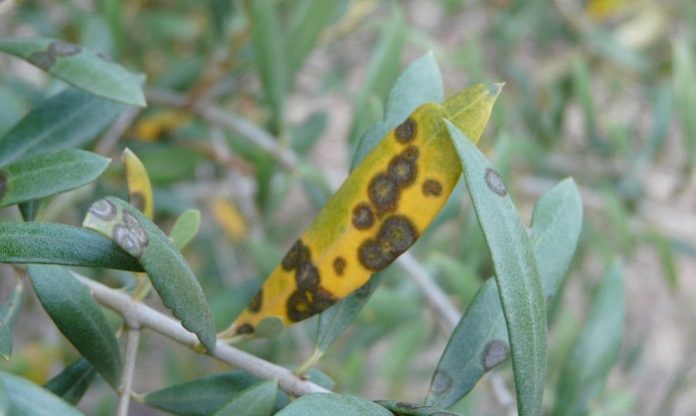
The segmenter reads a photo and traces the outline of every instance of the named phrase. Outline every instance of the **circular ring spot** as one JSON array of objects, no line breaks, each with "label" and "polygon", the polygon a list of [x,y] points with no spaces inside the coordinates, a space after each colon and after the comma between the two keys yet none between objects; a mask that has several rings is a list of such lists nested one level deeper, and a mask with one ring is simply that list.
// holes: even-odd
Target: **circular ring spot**
[{"label": "circular ring spot", "polygon": [[290,249],[281,262],[281,265],[284,270],[289,271],[296,269],[299,265],[310,260],[311,254],[308,247],[303,244],[301,240],[297,240]]},{"label": "circular ring spot", "polygon": [[391,177],[384,173],[380,173],[372,179],[368,187],[368,194],[371,201],[380,213],[381,212],[389,211],[395,209],[399,195],[399,189],[397,185]]},{"label": "circular ring spot", "polygon": [[439,181],[432,179],[428,179],[422,183],[422,192],[424,196],[434,196],[436,197],[441,195],[442,191],[442,187]]},{"label": "circular ring spot", "polygon": [[311,262],[307,261],[299,265],[295,273],[295,278],[298,290],[311,290],[316,288],[319,282],[319,274],[317,269]]},{"label": "circular ring spot", "polygon": [[499,175],[495,170],[491,168],[487,168],[485,174],[485,180],[487,185],[489,189],[495,193],[500,196],[506,196],[507,192],[506,188],[502,180]]},{"label": "circular ring spot", "polygon": [[384,252],[381,245],[376,241],[372,239],[368,239],[362,243],[358,250],[358,260],[365,268],[374,272],[382,270],[390,264],[393,259],[389,259],[388,253]]},{"label": "circular ring spot", "polygon": [[352,212],[352,223],[354,227],[360,230],[365,230],[370,228],[374,223],[374,214],[371,207],[368,203],[362,202],[355,206]]},{"label": "circular ring spot", "polygon": [[92,204],[89,209],[89,213],[105,221],[109,221],[115,218],[117,210],[114,204],[107,200],[101,199]]},{"label": "circular ring spot", "polygon": [[313,294],[312,303],[313,308],[312,314],[320,313],[331,306],[336,302],[336,299],[331,292],[319,286]]},{"label": "circular ring spot", "polygon": [[438,396],[447,391],[451,386],[453,381],[450,375],[446,371],[442,370],[438,370],[435,374],[432,381],[431,386],[431,393]]},{"label": "circular ring spot", "polygon": [[405,159],[412,162],[416,162],[418,158],[420,153],[417,147],[413,145],[411,145],[404,149],[404,150],[401,154]]},{"label": "circular ring spot", "polygon": [[346,266],[346,262],[344,258],[342,257],[336,257],[333,262],[333,266],[334,270],[338,276],[343,276]]},{"label": "circular ring spot", "polygon": [[313,315],[312,308],[306,294],[304,291],[296,290],[291,294],[286,303],[286,310],[289,320],[296,322],[303,320]]},{"label": "circular ring spot", "polygon": [[417,132],[417,122],[410,117],[405,120],[405,121],[395,128],[395,137],[399,143],[405,144],[410,142],[416,138]]},{"label": "circular ring spot", "polygon": [[398,155],[391,159],[388,168],[388,174],[396,183],[399,187],[403,188],[409,186],[416,180],[417,174],[417,166],[415,162],[408,159],[402,155]]},{"label": "circular ring spot", "polygon": [[386,248],[392,261],[397,257],[408,249],[418,238],[416,229],[410,220],[406,216],[397,215],[392,216],[385,220],[377,236],[378,241]]},{"label": "circular ring spot", "polygon": [[494,367],[506,359],[508,355],[508,348],[505,343],[499,340],[491,340],[486,346],[483,355],[482,360],[484,369],[487,371]]}]

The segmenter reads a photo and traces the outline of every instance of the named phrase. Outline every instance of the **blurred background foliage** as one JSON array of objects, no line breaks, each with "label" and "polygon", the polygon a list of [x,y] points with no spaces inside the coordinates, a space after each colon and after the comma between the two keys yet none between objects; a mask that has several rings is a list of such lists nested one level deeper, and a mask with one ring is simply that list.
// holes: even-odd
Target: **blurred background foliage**
[{"label": "blurred background foliage", "polygon": [[[566,414],[557,405],[581,388],[593,391],[590,414],[688,415],[696,412],[696,302],[696,186],[696,62],[696,3],[689,0],[478,0],[403,1],[349,0],[167,1],[147,0],[24,1],[0,15],[0,36],[50,36],[89,46],[146,75],[148,109],[130,109],[86,147],[115,160],[126,145],[144,161],[155,187],[156,221],[166,232],[178,214],[191,207],[202,210],[202,231],[184,253],[201,281],[220,330],[230,322],[327,198],[327,190],[346,178],[354,145],[364,131],[382,117],[385,97],[403,66],[430,50],[436,54],[450,94],[474,82],[506,81],[481,146],[495,164],[527,221],[536,198],[558,181],[571,175],[581,188],[585,210],[583,233],[571,270],[550,309],[549,378],[544,407],[555,414]],[[397,268],[389,268],[383,284],[354,323],[318,364],[339,391],[375,399],[386,397],[421,402],[448,337],[414,285]],[[463,311],[493,267],[469,201],[459,192],[412,251]],[[2,367],[42,384],[77,356],[30,293],[15,329],[15,353]],[[154,334],[145,333],[134,389],[143,392],[227,369]],[[19,60],[0,55],[0,136],[25,114],[64,85]],[[105,194],[126,195],[122,165],[114,162],[96,184],[44,201],[37,219],[79,224],[90,202]],[[242,344],[264,358],[285,365],[298,365],[312,353],[316,318],[271,339]],[[499,414],[512,408],[501,385],[511,388],[509,363],[485,378],[455,409],[465,414]],[[602,333],[602,311],[610,309],[613,301],[593,296],[605,274],[618,273],[613,263],[622,259],[626,301],[623,335]],[[110,414],[116,398],[100,380],[79,405],[91,414]],[[592,367],[598,374],[582,374],[582,360],[610,336],[620,350]],[[130,273],[84,271],[112,285],[133,285]],[[0,210],[3,221],[19,219],[17,209]],[[263,150],[264,139],[275,141],[283,152]],[[4,300],[12,287],[4,278],[0,288]],[[143,406],[137,414],[160,414]]]}]

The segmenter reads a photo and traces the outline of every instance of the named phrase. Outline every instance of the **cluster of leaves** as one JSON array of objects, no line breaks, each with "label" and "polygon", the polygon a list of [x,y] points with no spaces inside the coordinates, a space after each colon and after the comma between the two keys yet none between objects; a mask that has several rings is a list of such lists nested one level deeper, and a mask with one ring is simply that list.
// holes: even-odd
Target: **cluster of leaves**
[{"label": "cluster of leaves", "polygon": [[[239,346],[274,362],[298,362],[307,351],[307,340],[315,336],[314,351],[304,367],[318,365],[338,383],[337,391],[358,396],[369,395],[369,380],[376,376],[388,386],[388,396],[420,402],[421,398],[407,396],[405,387],[431,385],[423,404],[369,401],[348,395],[311,395],[292,401],[271,381],[262,380],[242,371],[222,372],[203,357],[165,347],[159,364],[165,388],[144,395],[146,405],[177,414],[372,414],[424,415],[447,411],[467,414],[494,407],[481,377],[511,356],[513,369],[496,375],[515,378],[520,414],[537,414],[546,388],[546,408],[554,414],[584,414],[592,401],[607,413],[629,411],[635,399],[605,394],[603,384],[619,353],[624,315],[622,270],[613,253],[631,254],[640,243],[657,249],[669,282],[676,288],[675,248],[689,248],[654,229],[636,231],[628,225],[644,191],[641,176],[660,155],[675,107],[689,156],[693,154],[693,118],[688,116],[696,75],[688,39],[676,42],[673,55],[665,56],[660,35],[645,47],[622,43],[621,30],[603,22],[594,5],[576,12],[577,30],[569,30],[555,9],[532,2],[494,2],[496,24],[453,53],[441,51],[436,41],[407,26],[400,8],[388,9],[361,86],[353,95],[354,114],[346,141],[354,150],[353,168],[387,132],[423,102],[443,102],[442,78],[432,56],[415,60],[397,80],[404,47],[425,43],[476,80],[507,80],[511,92],[503,95],[492,118],[496,137],[484,144],[496,157],[493,164],[515,199],[532,205],[512,184],[517,162],[553,183],[570,174],[613,191],[600,193],[609,231],[593,221],[586,222],[576,265],[594,256],[608,271],[595,285],[582,276],[588,304],[585,325],[562,307],[565,277],[581,230],[582,208],[575,183],[566,179],[538,198],[529,230],[524,227],[509,199],[493,194],[484,179],[491,166],[460,132],[451,130],[466,174],[448,204],[414,250],[436,280],[465,311],[435,368],[418,366],[423,354],[437,334],[426,302],[395,266],[375,276],[364,290],[323,313],[318,320],[270,340],[245,342]],[[346,49],[338,40],[376,6],[369,3],[328,0],[227,2],[211,0],[207,10],[186,2],[167,8],[116,1],[102,1],[96,14],[69,7],[68,27],[58,27],[47,11],[24,4],[16,11],[21,20],[35,22],[43,35],[71,39],[82,45],[78,54],[48,38],[2,39],[0,50],[28,60],[71,85],[48,98],[17,81],[0,86],[5,108],[0,111],[0,168],[3,172],[1,206],[18,205],[24,222],[0,222],[0,261],[7,263],[51,264],[147,272],[156,291],[210,351],[215,329],[225,326],[246,304],[300,228],[285,208],[300,183],[308,209],[319,209],[331,195],[325,177],[310,163],[313,145],[323,136],[330,111],[316,111],[298,123],[291,123],[289,102],[309,53],[317,49],[342,56]],[[25,379],[46,383],[46,376],[32,376],[22,363],[30,361],[29,348],[15,351],[6,371],[0,372],[5,388],[2,403],[39,414],[36,404],[54,414],[75,412],[45,390],[76,404],[89,387],[102,402],[102,413],[110,415],[115,396],[101,380],[118,388],[122,365],[113,316],[106,314],[67,268],[29,266],[30,279],[43,307],[80,355],[64,354],[65,369],[41,388]],[[179,252],[198,226],[185,226],[181,238],[175,230],[196,214],[184,214],[168,236],[125,201],[110,199],[121,210],[131,212],[145,228],[153,249],[136,260],[111,239],[84,228],[49,222],[60,217],[80,220],[90,203],[106,195],[123,195],[120,168],[107,170],[108,159],[77,148],[95,149],[93,140],[119,116],[144,103],[139,79],[103,57],[103,53],[148,73],[147,85],[188,92],[183,108],[169,109],[150,103],[124,140],[142,159],[154,186],[157,223],[164,226],[187,209],[198,207],[223,226],[204,228],[184,257]],[[623,84],[639,78],[643,97],[655,116],[649,129],[630,121],[608,125],[598,113],[597,81],[607,88],[619,78]],[[565,153],[563,138],[568,108],[578,104],[588,139],[577,151],[579,160],[627,160],[630,167],[609,178],[572,170],[572,164],[550,164],[544,155]],[[254,120],[256,131],[277,138],[278,147],[258,145],[238,126],[224,132],[194,105],[198,99],[219,101]],[[574,46],[553,65],[524,68],[516,58],[530,39],[550,48],[548,38]],[[10,356],[13,324],[21,308],[23,278],[3,302],[0,332],[3,356]],[[142,281],[129,273],[88,273],[137,293]],[[69,195],[69,211],[52,196],[97,180],[96,191]],[[316,95],[341,86],[340,68],[321,79]],[[390,349],[373,371],[367,364],[379,341]],[[179,190],[198,180],[210,184],[198,199]],[[334,386],[328,375],[312,368],[308,376],[321,385]],[[239,176],[250,176],[257,192],[246,194]],[[444,6],[455,15],[464,2],[446,0]],[[497,51],[495,66],[485,61],[483,49]],[[233,151],[227,159],[216,153],[221,143]],[[289,150],[297,162],[278,156],[276,149]],[[546,326],[558,336],[547,347]],[[674,77],[659,76],[668,62]],[[631,143],[632,136],[642,139],[639,151]],[[610,75],[599,80],[598,67]]]}]

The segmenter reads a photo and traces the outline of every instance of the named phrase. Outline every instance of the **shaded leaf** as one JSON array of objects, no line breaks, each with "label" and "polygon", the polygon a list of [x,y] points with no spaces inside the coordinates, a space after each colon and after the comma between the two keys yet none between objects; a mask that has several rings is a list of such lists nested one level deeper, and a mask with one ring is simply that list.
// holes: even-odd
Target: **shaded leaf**
[{"label": "shaded leaf", "polygon": [[278,388],[276,379],[257,384],[244,390],[236,395],[220,409],[214,413],[214,416],[270,416],[274,408],[276,400],[276,396]]},{"label": "shaded leaf", "polygon": [[[534,255],[526,232],[507,193],[504,184],[485,157],[476,147],[456,126],[447,121],[452,141],[461,161],[468,189],[478,219],[490,251],[496,273],[496,281],[509,335],[519,415],[540,415],[546,372],[546,326],[545,301]],[[496,358],[499,347],[492,343],[485,359]]]},{"label": "shaded leaf", "polygon": [[340,395],[331,393],[319,393],[313,394],[305,395],[294,401],[275,415],[278,416],[353,416],[357,415],[366,416],[394,416],[387,409],[372,402],[367,400],[351,396]]},{"label": "shaded leaf", "polygon": [[31,382],[21,377],[16,376],[0,370],[0,383],[4,384],[4,388],[9,400],[9,415],[55,416],[82,416],[83,413],[50,392]]},{"label": "shaded leaf", "polygon": [[10,358],[12,352],[13,344],[12,333],[10,328],[4,322],[0,321],[0,356],[6,360]]},{"label": "shaded leaf", "polygon": [[553,415],[584,415],[588,413],[590,403],[602,390],[608,374],[617,358],[623,334],[625,306],[622,268],[620,262],[614,262],[602,280],[593,297],[586,323],[561,372],[559,380],[557,397]]},{"label": "shaded leaf", "polygon": [[170,232],[170,236],[176,248],[180,251],[191,241],[194,239],[198,232],[200,226],[201,216],[200,211],[195,209],[189,209],[182,213],[177,219]]},{"label": "shaded leaf", "polygon": [[61,397],[68,402],[73,404],[77,404],[86,392],[95,378],[96,371],[93,365],[88,362],[85,358],[80,358],[71,364],[58,374],[47,382],[44,387],[56,395]]},{"label": "shaded leaf", "polygon": [[4,304],[0,306],[0,356],[6,359],[9,359],[12,351],[13,345],[12,331],[17,314],[21,306],[23,291],[23,280],[18,279],[14,288]]},{"label": "shaded leaf", "polygon": [[153,286],[164,302],[181,321],[184,327],[197,335],[202,344],[210,351],[215,351],[216,335],[211,313],[204,294],[196,277],[191,268],[167,236],[141,213],[126,202],[114,197],[108,197],[94,203],[90,208],[83,222],[83,226],[97,231],[110,238],[118,245],[138,260],[148,274]]},{"label": "shaded leaf", "polygon": [[430,406],[407,402],[387,400],[378,400],[377,403],[393,412],[395,414],[399,416],[460,416],[456,413],[452,412],[443,409]]},{"label": "shaded leaf", "polygon": [[271,109],[273,130],[277,131],[283,120],[283,110],[287,87],[288,78],[285,53],[283,46],[285,42],[280,33],[280,25],[273,0],[256,0],[248,2],[252,41],[254,46],[256,62],[263,86],[267,103]]},{"label": "shaded leaf", "polygon": [[144,402],[150,406],[179,415],[192,416],[207,416],[218,410],[234,396],[260,382],[260,379],[240,370],[213,375],[171,386],[144,395]]},{"label": "shaded leaf", "polygon": [[144,107],[146,105],[144,96],[138,81],[135,77],[122,67],[106,58],[101,54],[81,46],[54,39],[34,37],[18,38],[6,38],[0,38],[0,50],[23,59],[56,77],[72,85],[90,92],[95,95],[132,105]]},{"label": "shaded leaf", "polygon": [[0,138],[0,166],[10,163],[23,155],[29,155],[68,148],[82,146],[91,140],[112,122],[125,107],[124,105],[105,99],[75,88],[69,88],[45,100],[35,107],[10,130],[4,137]]},{"label": "shaded leaf", "polygon": [[67,269],[58,266],[36,265],[29,265],[28,270],[35,291],[42,305],[58,328],[75,347],[113,387],[119,386],[122,365],[120,349],[112,328],[101,309],[84,285],[79,282]]},{"label": "shaded leaf", "polygon": [[18,205],[22,219],[27,222],[34,221],[36,217],[41,206],[41,199],[34,200],[23,202]]},{"label": "shaded leaf", "polygon": [[7,263],[59,264],[72,266],[108,268],[135,271],[142,271],[142,268],[136,260],[110,240],[93,231],[78,227],[54,223],[0,223],[0,262]]},{"label": "shaded leaf", "polygon": [[82,186],[96,179],[108,166],[110,160],[93,153],[80,150],[62,150],[51,153],[46,153],[22,158],[6,166],[0,170],[0,207],[28,201],[63,192]]}]

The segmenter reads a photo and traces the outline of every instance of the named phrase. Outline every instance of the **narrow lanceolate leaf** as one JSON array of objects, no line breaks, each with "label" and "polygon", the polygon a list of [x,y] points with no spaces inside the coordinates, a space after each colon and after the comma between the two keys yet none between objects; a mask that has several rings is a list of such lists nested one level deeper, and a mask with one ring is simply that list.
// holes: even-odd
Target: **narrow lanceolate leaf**
[{"label": "narrow lanceolate leaf", "polygon": [[458,414],[440,408],[408,402],[385,400],[378,400],[377,403],[393,412],[396,416],[459,416]]},{"label": "narrow lanceolate leaf", "polygon": [[31,382],[21,377],[13,375],[4,371],[0,371],[0,383],[2,383],[9,399],[9,415],[55,416],[85,416],[81,412],[72,406],[50,392]]},{"label": "narrow lanceolate leaf", "polygon": [[266,99],[271,109],[272,115],[272,124],[274,129],[279,128],[283,118],[283,109],[287,86],[287,73],[285,53],[283,47],[284,41],[280,33],[280,26],[274,2],[270,0],[255,0],[248,3],[254,49],[257,66],[264,89]]},{"label": "narrow lanceolate leaf", "polygon": [[152,220],[154,212],[154,199],[151,184],[146,170],[143,164],[140,160],[130,149],[127,148],[123,151],[122,158],[125,168],[128,190],[130,204],[141,211],[147,219]]},{"label": "narrow lanceolate leaf", "polygon": [[96,95],[127,104],[143,107],[147,104],[137,78],[119,65],[111,61],[99,53],[78,45],[54,39],[34,37],[20,38],[6,38],[0,38],[0,51],[22,58],[35,66],[68,83]]},{"label": "narrow lanceolate leaf", "polygon": [[0,169],[0,207],[28,201],[63,192],[85,185],[100,176],[107,167],[110,160],[90,152],[79,150],[61,150],[52,153],[48,153],[22,158]]},{"label": "narrow lanceolate leaf", "polygon": [[29,265],[28,270],[34,290],[44,308],[59,329],[73,345],[113,387],[118,387],[122,366],[120,349],[112,328],[101,309],[84,285],[77,280],[67,269],[58,266],[36,265]]},{"label": "narrow lanceolate leaf", "polygon": [[[387,99],[385,120],[376,124],[365,133],[359,142],[351,164],[351,170],[360,164],[366,155],[375,148],[389,131],[396,127],[399,123],[421,105],[429,102],[440,103],[444,100],[443,84],[437,63],[432,53],[428,53],[410,64],[398,78]],[[367,283],[351,294],[320,314],[318,322],[316,346],[319,355],[323,353],[354,319],[367,302],[381,281],[381,274],[377,273],[373,275]]]},{"label": "narrow lanceolate leaf", "polygon": [[[541,415],[541,409],[546,369],[546,324],[545,301],[535,259],[526,231],[518,216],[501,179],[480,151],[454,124],[447,122],[453,145],[461,160],[468,190],[491,255],[496,275],[496,281],[509,335],[519,415]],[[493,345],[489,347],[499,349]]]},{"label": "narrow lanceolate leaf", "polygon": [[688,151],[687,153],[689,161],[692,166],[696,165],[696,120],[690,110],[696,106],[696,62],[690,50],[690,46],[684,41],[675,42],[673,54],[673,85],[676,104],[675,108],[679,116],[686,146]]},{"label": "narrow lanceolate leaf", "polygon": [[200,226],[201,216],[200,211],[195,209],[189,209],[182,213],[177,219],[170,232],[170,238],[173,242],[176,248],[180,251],[191,241],[194,239],[197,234]]},{"label": "narrow lanceolate leaf", "polygon": [[152,407],[179,415],[198,416],[208,416],[218,410],[234,396],[260,382],[260,379],[240,370],[213,375],[168,387],[144,395],[144,402]]},{"label": "narrow lanceolate leaf", "polygon": [[616,261],[609,269],[594,294],[586,323],[563,368],[559,380],[557,397],[553,414],[558,416],[565,415],[583,415],[588,414],[591,402],[601,391],[608,375],[617,358],[623,334],[625,307],[624,290],[621,265]]},{"label": "narrow lanceolate leaf", "polygon": [[47,382],[44,387],[64,400],[72,404],[77,404],[90,386],[96,375],[95,367],[84,358],[80,358]]},{"label": "narrow lanceolate leaf", "polygon": [[97,231],[110,238],[120,247],[138,260],[148,275],[155,289],[165,303],[181,321],[184,327],[197,335],[202,344],[210,351],[215,351],[216,335],[211,313],[199,282],[188,264],[167,236],[141,213],[125,202],[117,198],[108,197],[94,203],[90,208],[83,222],[84,227]]},{"label": "narrow lanceolate leaf", "polygon": [[[447,408],[455,404],[471,390],[482,376],[493,367],[507,359],[510,348],[502,309],[497,288],[494,279],[489,279],[481,288],[455,329],[438,364],[432,380],[426,403],[432,405]],[[567,270],[576,248],[582,225],[582,204],[578,190],[572,179],[566,179],[544,194],[537,203],[534,209],[530,237],[540,276],[545,299],[554,296],[558,286]]]},{"label": "narrow lanceolate leaf", "polygon": [[131,256],[110,240],[96,232],[82,228],[62,224],[50,223],[0,223],[0,263],[15,263],[56,264],[72,266],[106,268],[135,271],[142,271],[142,266]]},{"label": "narrow lanceolate leaf", "polygon": [[215,412],[213,416],[270,416],[273,412],[276,400],[277,388],[277,380],[273,380],[260,383],[245,390],[236,395],[227,403],[221,408]]},{"label": "narrow lanceolate leaf", "polygon": [[69,88],[42,102],[13,127],[4,137],[0,138],[0,166],[5,165],[24,155],[29,155],[68,148],[80,147],[94,138],[115,119],[118,114],[124,110],[124,105],[94,95],[76,88]]},{"label": "narrow lanceolate leaf", "polygon": [[331,393],[319,393],[313,394],[305,395],[294,401],[275,415],[278,416],[324,416],[328,415],[339,416],[367,415],[372,416],[393,416],[393,414],[385,408],[367,400],[351,396],[340,395]]},{"label": "narrow lanceolate leaf", "polygon": [[435,103],[424,104],[385,137],[365,158],[327,203],[306,232],[297,240],[249,306],[223,335],[252,334],[264,319],[279,320],[286,324],[297,322],[319,313],[364,285],[373,273],[383,270],[416,241],[446,201],[462,171],[442,119],[454,115],[459,125],[476,139],[480,137],[500,88],[495,86],[476,85],[449,99],[443,106]]},{"label": "narrow lanceolate leaf", "polygon": [[293,21],[289,34],[288,48],[288,61],[289,73],[293,74],[299,70],[314,46],[322,29],[327,26],[338,3],[338,0],[309,0],[299,4],[297,14]]},{"label": "narrow lanceolate leaf", "polygon": [[23,287],[23,280],[17,280],[15,287],[7,298],[4,304],[0,305],[0,355],[5,359],[9,359],[12,351],[13,344],[12,331],[15,320],[22,303]]}]

